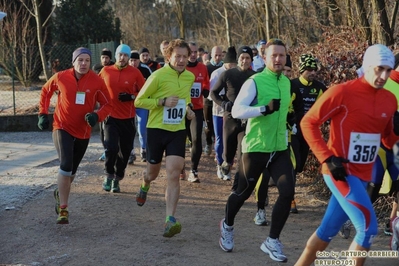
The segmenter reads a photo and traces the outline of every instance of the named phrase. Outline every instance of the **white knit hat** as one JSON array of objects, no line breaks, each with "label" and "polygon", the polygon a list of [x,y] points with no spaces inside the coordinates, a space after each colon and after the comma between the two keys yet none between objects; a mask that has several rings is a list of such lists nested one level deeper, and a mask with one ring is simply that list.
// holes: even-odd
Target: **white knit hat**
[{"label": "white knit hat", "polygon": [[387,46],[380,44],[376,44],[367,48],[363,58],[363,62],[362,67],[364,70],[371,66],[375,67],[378,66],[388,66],[392,68],[394,68],[395,62],[395,58],[392,52]]}]

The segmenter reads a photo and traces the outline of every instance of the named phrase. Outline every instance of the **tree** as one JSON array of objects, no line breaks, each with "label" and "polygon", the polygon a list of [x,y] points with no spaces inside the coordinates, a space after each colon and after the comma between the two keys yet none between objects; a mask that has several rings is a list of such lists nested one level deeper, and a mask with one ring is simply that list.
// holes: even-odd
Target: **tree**
[{"label": "tree", "polygon": [[93,41],[103,41],[110,40],[119,41],[123,37],[118,23],[114,17],[114,13],[110,7],[107,7],[107,0],[87,0],[83,1],[77,0],[60,0],[57,4],[57,9],[55,13],[55,18],[53,22],[54,26],[53,36],[56,43],[65,44],[86,44]]}]

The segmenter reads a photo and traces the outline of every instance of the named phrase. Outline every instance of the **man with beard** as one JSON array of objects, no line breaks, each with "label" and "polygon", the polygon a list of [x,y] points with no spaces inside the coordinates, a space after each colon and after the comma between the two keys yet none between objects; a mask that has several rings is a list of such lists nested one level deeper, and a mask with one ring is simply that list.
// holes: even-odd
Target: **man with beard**
[{"label": "man with beard", "polygon": [[104,124],[104,129],[105,137],[104,141],[106,150],[105,168],[106,176],[103,183],[103,189],[108,192],[112,190],[112,192],[116,193],[120,192],[119,182],[124,178],[125,170],[133,145],[136,132],[135,121],[136,109],[135,111],[134,101],[139,91],[144,84],[144,78],[139,70],[133,67],[128,64],[131,51],[129,46],[122,44],[117,47],[115,54],[116,62],[114,65],[104,67],[98,76],[103,78],[105,82],[111,98],[113,109]]}]

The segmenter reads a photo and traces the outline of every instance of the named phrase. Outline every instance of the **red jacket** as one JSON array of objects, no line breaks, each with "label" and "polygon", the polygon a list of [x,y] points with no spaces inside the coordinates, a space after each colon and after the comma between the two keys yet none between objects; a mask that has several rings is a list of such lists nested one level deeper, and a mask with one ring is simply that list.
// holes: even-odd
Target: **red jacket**
[{"label": "red jacket", "polygon": [[145,82],[144,77],[138,69],[133,67],[129,65],[122,69],[118,69],[117,64],[113,65],[104,67],[99,74],[100,77],[103,78],[108,89],[111,100],[113,107],[110,116],[114,118],[122,119],[126,119],[130,118],[135,117],[136,113],[134,104],[134,100],[132,101],[122,102],[118,100],[118,95],[123,92],[135,95],[136,97]]},{"label": "red jacket", "polygon": [[[104,82],[94,71],[90,70],[77,81],[75,77],[74,69],[72,68],[67,70],[58,72],[51,77],[42,88],[39,106],[39,114],[48,114],[51,97],[57,91],[58,95],[57,102],[53,119],[53,130],[61,129],[66,131],[73,136],[80,139],[86,139],[90,138],[91,128],[85,120],[85,115],[94,111],[97,102],[101,105],[97,112],[99,117],[99,121],[103,121],[109,114],[112,108],[109,94]],[[84,104],[77,103],[78,99],[83,99],[80,97],[77,99],[77,94],[84,95]]]},{"label": "red jacket", "polygon": [[207,91],[207,95],[209,95],[209,77],[207,67],[202,63],[198,62],[195,67],[186,66],[186,69],[191,72],[195,75],[195,80],[193,85],[191,89],[191,101],[193,105],[193,109],[195,110],[199,109],[203,109],[203,91]]}]

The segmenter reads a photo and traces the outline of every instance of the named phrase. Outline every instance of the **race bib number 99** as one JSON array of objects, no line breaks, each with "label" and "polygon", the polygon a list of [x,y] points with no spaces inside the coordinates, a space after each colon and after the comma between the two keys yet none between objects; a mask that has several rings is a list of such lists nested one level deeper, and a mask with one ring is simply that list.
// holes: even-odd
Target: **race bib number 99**
[{"label": "race bib number 99", "polygon": [[378,154],[378,150],[380,145],[380,134],[362,133],[352,132],[350,137],[349,154],[348,158],[352,164],[353,163],[366,164],[374,162]]},{"label": "race bib number 99", "polygon": [[197,82],[194,82],[192,87],[191,90],[191,98],[199,98],[201,95],[201,83]]},{"label": "race bib number 99", "polygon": [[163,124],[180,124],[184,118],[185,117],[186,109],[185,99],[179,99],[179,100],[176,106],[172,108],[166,107],[164,107],[163,114]]}]

